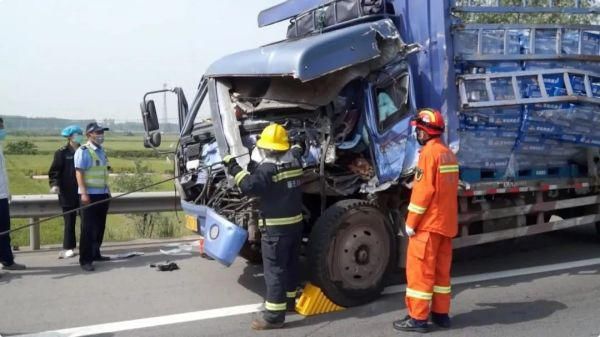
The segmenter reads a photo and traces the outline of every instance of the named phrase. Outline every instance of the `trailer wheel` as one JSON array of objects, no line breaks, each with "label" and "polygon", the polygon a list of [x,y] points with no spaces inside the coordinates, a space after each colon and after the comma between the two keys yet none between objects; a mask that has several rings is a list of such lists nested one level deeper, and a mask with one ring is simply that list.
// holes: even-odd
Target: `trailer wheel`
[{"label": "trailer wheel", "polygon": [[379,297],[384,285],[384,278],[388,270],[394,263],[396,252],[395,242],[390,223],[386,217],[377,207],[370,203],[362,200],[343,200],[333,205],[318,219],[311,232],[308,253],[308,259],[311,276],[311,281],[321,289],[329,299],[338,305],[345,307],[357,306],[371,301]]}]

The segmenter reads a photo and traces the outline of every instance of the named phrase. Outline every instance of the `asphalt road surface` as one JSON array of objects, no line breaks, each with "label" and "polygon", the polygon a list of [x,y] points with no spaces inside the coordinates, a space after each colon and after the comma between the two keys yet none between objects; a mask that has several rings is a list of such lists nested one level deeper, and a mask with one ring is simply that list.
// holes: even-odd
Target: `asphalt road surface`
[{"label": "asphalt road surface", "polygon": [[[30,335],[63,337],[68,336],[292,336],[378,336],[419,335],[410,333],[399,334],[393,330],[391,322],[406,315],[402,285],[391,285],[380,299],[370,304],[334,313],[310,317],[290,315],[283,330],[253,333],[248,325],[260,307],[264,290],[262,268],[239,259],[229,268],[202,258],[195,251],[189,255],[167,256],[158,250],[175,248],[156,243],[114,245],[105,249],[105,254],[112,255],[130,252],[144,252],[143,256],[95,264],[97,269],[94,273],[82,273],[76,259],[57,260],[57,250],[17,253],[17,261],[28,265],[28,270],[20,272],[0,272],[0,336]],[[428,336],[600,336],[600,243],[593,228],[589,226],[554,233],[457,251],[453,268],[453,327],[449,330],[433,330]],[[159,272],[148,266],[153,263],[163,263],[168,260],[176,262],[181,269],[169,272]]]}]

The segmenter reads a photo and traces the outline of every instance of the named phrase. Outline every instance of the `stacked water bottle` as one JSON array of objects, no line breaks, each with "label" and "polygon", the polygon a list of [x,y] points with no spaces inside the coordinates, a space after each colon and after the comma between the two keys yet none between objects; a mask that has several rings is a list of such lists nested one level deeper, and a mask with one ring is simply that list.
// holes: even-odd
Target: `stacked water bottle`
[{"label": "stacked water bottle", "polygon": [[[498,178],[515,179],[538,178],[542,176],[578,176],[578,164],[584,164],[586,159],[586,147],[600,147],[600,110],[597,105],[584,103],[545,103],[540,104],[517,105],[510,107],[460,110],[460,150],[458,154],[462,171],[476,170],[491,172],[487,174],[463,176],[463,179],[472,181]],[[513,62],[499,61],[465,61],[455,64],[457,74],[492,73],[561,69],[575,69],[600,74],[600,63],[581,61],[517,61]],[[508,31],[506,45],[504,41],[504,31],[492,30],[483,32],[481,54],[504,54],[504,45],[508,49],[507,54],[529,54],[531,33],[528,29]],[[600,32],[573,30],[562,30],[562,54],[600,55]],[[535,54],[556,54],[556,30],[535,30]],[[542,98],[537,76],[517,77],[519,95],[523,98]],[[565,96],[567,91],[563,74],[543,75],[544,85],[548,96]],[[509,77],[492,80],[492,90],[496,100],[515,100],[512,82]],[[477,54],[477,38],[461,32],[455,39],[458,55]],[[488,97],[485,81],[471,82],[466,88],[468,97],[472,100],[486,101]],[[587,96],[587,92],[584,77],[579,75],[570,75],[569,81],[575,95]],[[592,96],[600,98],[600,78],[589,77]],[[580,52],[579,47],[580,34],[582,43]]]}]

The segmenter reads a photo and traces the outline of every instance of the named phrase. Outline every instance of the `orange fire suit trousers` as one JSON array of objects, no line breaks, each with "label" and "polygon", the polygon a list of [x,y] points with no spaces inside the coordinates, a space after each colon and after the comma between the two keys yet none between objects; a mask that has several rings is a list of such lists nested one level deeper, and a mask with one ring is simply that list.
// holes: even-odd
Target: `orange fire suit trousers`
[{"label": "orange fire suit trousers", "polygon": [[451,294],[450,273],[452,258],[452,238],[434,232],[419,231],[409,239],[406,272],[407,277],[406,304],[409,315],[414,319],[427,321],[430,311],[441,314],[448,314],[450,309]]}]

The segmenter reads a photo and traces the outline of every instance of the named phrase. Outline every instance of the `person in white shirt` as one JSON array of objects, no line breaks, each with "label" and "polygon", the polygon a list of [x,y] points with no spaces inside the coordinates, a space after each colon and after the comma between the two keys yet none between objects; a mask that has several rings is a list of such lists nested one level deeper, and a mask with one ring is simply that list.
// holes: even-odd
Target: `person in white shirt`
[{"label": "person in white shirt", "polygon": [[[4,121],[0,116],[0,233],[10,230],[10,222],[9,203],[10,197],[8,185],[8,178],[6,169],[6,165],[3,154],[2,145],[7,133],[4,128]],[[14,257],[11,249],[10,238],[9,234],[0,235],[0,262],[3,266],[3,270],[22,270],[26,268],[25,265],[19,264],[14,262]]]}]

